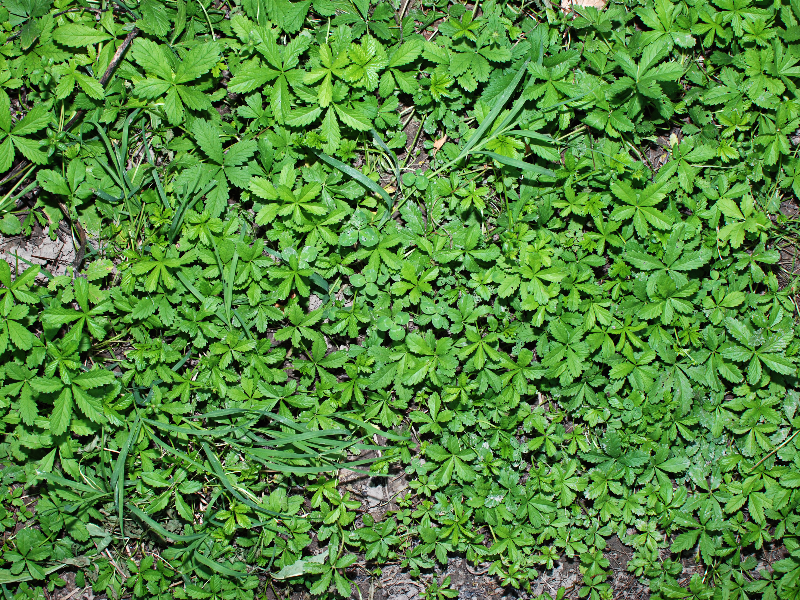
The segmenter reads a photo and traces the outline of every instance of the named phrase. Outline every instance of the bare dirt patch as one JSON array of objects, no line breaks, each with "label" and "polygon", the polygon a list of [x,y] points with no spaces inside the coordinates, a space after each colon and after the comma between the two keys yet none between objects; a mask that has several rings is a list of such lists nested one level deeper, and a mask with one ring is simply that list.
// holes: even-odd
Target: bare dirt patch
[{"label": "bare dirt patch", "polygon": [[28,263],[40,266],[53,275],[63,275],[67,273],[67,269],[74,264],[76,256],[76,250],[69,230],[64,227],[58,227],[55,232],[55,239],[51,239],[50,230],[36,226],[30,236],[21,235],[15,236],[0,236],[0,257],[7,261],[11,267],[12,274],[23,271],[29,267]]}]

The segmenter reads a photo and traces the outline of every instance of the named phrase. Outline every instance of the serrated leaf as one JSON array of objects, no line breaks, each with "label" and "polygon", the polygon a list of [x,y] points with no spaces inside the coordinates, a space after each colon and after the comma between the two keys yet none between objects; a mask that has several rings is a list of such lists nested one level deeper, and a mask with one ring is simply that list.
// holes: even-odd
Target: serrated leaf
[{"label": "serrated leaf", "polygon": [[65,196],[70,196],[70,189],[65,178],[59,173],[55,171],[46,169],[42,169],[37,174],[37,179],[42,188],[49,192]]},{"label": "serrated leaf", "polygon": [[76,23],[71,23],[57,28],[53,34],[54,39],[61,44],[72,47],[83,48],[97,44],[112,38],[107,32],[101,31],[87,25]]},{"label": "serrated leaf", "polygon": [[215,66],[219,61],[219,45],[215,42],[208,42],[198,45],[187,53],[179,64],[175,74],[175,81],[177,84],[190,82],[205,74]]},{"label": "serrated leaf", "polygon": [[134,42],[131,52],[133,59],[148,72],[165,81],[172,81],[172,70],[163,50],[163,47],[151,40],[139,38]]},{"label": "serrated leaf", "polygon": [[72,389],[74,400],[78,407],[84,415],[93,422],[100,424],[107,422],[107,420],[103,413],[103,405],[100,399],[89,394],[79,387],[73,387]]},{"label": "serrated leaf", "polygon": [[66,432],[71,420],[73,405],[73,398],[71,388],[64,388],[54,402],[53,409],[49,419],[49,424],[51,435],[60,435]]},{"label": "serrated leaf", "polygon": [[423,42],[416,37],[403,43],[392,52],[389,58],[388,64],[388,68],[393,68],[406,65],[415,60],[421,53],[423,49]]},{"label": "serrated leaf", "polygon": [[[27,113],[24,118],[17,122],[11,130],[11,133],[15,136],[24,136],[36,132],[50,124],[52,116],[47,107],[41,104],[37,104]],[[19,141],[19,138],[15,138],[15,142]]]},{"label": "serrated leaf", "polygon": [[218,126],[208,121],[201,119],[195,119],[192,130],[195,138],[198,144],[205,154],[209,158],[214,162],[221,165],[224,159],[221,137],[221,132]]},{"label": "serrated leaf", "polygon": [[95,368],[95,369],[82,373],[73,379],[74,383],[85,389],[91,389],[112,383],[116,378],[112,372],[102,368]]},{"label": "serrated leaf", "polygon": [[657,468],[672,473],[680,473],[687,470],[691,462],[685,457],[675,457],[659,464]]}]

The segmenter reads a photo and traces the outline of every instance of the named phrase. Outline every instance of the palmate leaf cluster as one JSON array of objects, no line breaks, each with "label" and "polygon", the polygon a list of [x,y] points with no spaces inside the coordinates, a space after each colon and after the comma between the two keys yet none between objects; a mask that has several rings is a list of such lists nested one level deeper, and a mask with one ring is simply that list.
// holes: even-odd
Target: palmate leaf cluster
[{"label": "palmate leaf cluster", "polygon": [[[566,12],[519,3],[242,0],[223,3],[148,0],[110,5],[64,0],[9,0],[0,10],[0,169],[4,233],[73,230],[81,257],[58,275],[20,260],[0,261],[0,393],[4,544],[0,581],[21,599],[39,597],[75,570],[77,583],[112,597],[253,598],[266,585],[296,585],[320,597],[349,596],[356,567],[377,568],[390,561],[427,582],[429,597],[453,597],[434,569],[456,556],[486,564],[502,586],[523,588],[564,558],[580,559],[582,598],[611,599],[606,542],[615,535],[634,552],[627,568],[659,598],[800,598],[800,392],[797,388],[796,220],[788,217],[800,191],[796,130],[800,124],[800,3],[747,0],[630,1]],[[341,468],[406,479],[407,487],[380,518],[363,513],[361,500],[339,480]],[[34,510],[21,503],[17,483],[36,501]]]}]

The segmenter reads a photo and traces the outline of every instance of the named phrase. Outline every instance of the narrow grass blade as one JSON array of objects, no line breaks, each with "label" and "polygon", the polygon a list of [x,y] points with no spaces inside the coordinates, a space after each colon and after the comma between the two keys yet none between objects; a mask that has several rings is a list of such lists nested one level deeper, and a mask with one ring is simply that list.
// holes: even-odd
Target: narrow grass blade
[{"label": "narrow grass blade", "polygon": [[339,170],[343,173],[353,178],[366,188],[382,197],[386,204],[387,210],[391,212],[393,203],[392,199],[386,191],[376,183],[357,170],[320,151],[311,150],[316,156],[331,166]]},{"label": "narrow grass blade", "polygon": [[158,174],[153,154],[148,143],[145,129],[143,126],[142,131],[142,136],[146,159],[152,167],[152,171],[153,179],[160,197],[165,208],[171,211],[171,206],[163,188],[161,181]]},{"label": "narrow grass blade", "polygon": [[[272,412],[266,410],[254,408],[230,408],[226,409],[221,409],[198,415],[186,417],[190,419],[211,419],[231,416],[241,414],[259,414],[270,418],[282,424],[304,432],[309,431],[306,427],[287,418]],[[337,430],[325,430],[329,432],[335,432],[339,434],[345,434],[350,433],[346,430],[341,429]]]},{"label": "narrow grass blade", "polygon": [[336,414],[337,417],[350,422],[365,430],[368,435],[379,435],[388,439],[396,441],[401,441],[408,440],[409,436],[402,436],[386,431],[381,430],[367,422],[345,414]]},{"label": "narrow grass blade", "polygon": [[124,538],[123,512],[124,500],[124,472],[126,459],[132,445],[138,437],[141,423],[137,414],[130,429],[129,435],[118,456],[110,479],[109,486],[113,490],[115,504],[118,514],[120,534]]},{"label": "narrow grass blade", "polygon": [[231,329],[232,327],[230,316],[230,305],[228,301],[229,295],[226,275],[224,266],[216,243],[212,236],[212,245],[220,275],[223,280],[223,294],[224,320],[228,328]]},{"label": "narrow grass blade", "polygon": [[0,201],[0,211],[4,212],[9,210],[13,210],[16,206],[16,200],[38,185],[38,183],[35,179],[21,192],[12,198],[12,196],[20,185],[26,180],[35,167],[35,165],[30,165],[22,176],[17,181],[14,185],[3,197],[2,201]]},{"label": "narrow grass blade", "polygon": [[[352,440],[337,440],[324,437],[320,438],[301,439],[302,436],[291,436],[293,439],[284,440],[280,438],[273,440],[258,436],[251,431],[248,436],[254,444],[250,447],[261,447],[267,449],[273,449],[289,447],[295,447],[314,456],[336,454],[340,454],[358,442]],[[265,433],[269,434],[269,432],[258,432]]]},{"label": "narrow grass blade", "polygon": [[539,174],[551,177],[556,177],[555,172],[549,169],[529,163],[492,152],[486,151],[481,151],[476,154],[489,156],[491,158],[503,164]]},{"label": "narrow grass blade", "polygon": [[201,472],[204,472],[210,475],[214,474],[203,465],[193,459],[185,453],[172,447],[165,443],[149,431],[147,431],[149,439],[153,441],[165,451],[188,463]]},{"label": "narrow grass blade", "polygon": [[241,425],[233,427],[225,427],[213,429],[194,429],[178,426],[168,423],[147,419],[142,419],[143,422],[159,429],[173,433],[186,435],[190,435],[202,437],[220,437],[248,427],[257,421],[252,419],[249,423],[246,422]]},{"label": "narrow grass blade", "polygon": [[[233,291],[236,275],[236,270],[239,256],[238,251],[238,245],[234,245],[234,252],[228,273],[224,280],[224,298],[225,310],[229,324],[231,324],[231,315]],[[243,242],[246,231],[243,225],[239,238],[239,242]],[[219,255],[215,244],[214,249],[219,263]],[[225,275],[221,265],[220,265],[220,274]]]},{"label": "narrow grass blade", "polygon": [[576,101],[584,97],[593,93],[593,90],[591,90],[556,103],[539,110],[542,114],[556,109],[560,107]]},{"label": "narrow grass blade", "polygon": [[171,367],[172,372],[176,372],[191,358],[192,352],[190,348],[179,361]]},{"label": "narrow grass blade", "polygon": [[494,106],[488,115],[484,119],[479,127],[466,143],[455,162],[463,158],[468,155],[470,150],[479,142],[485,133],[493,123],[513,94],[526,72],[529,60],[527,60],[519,69],[518,73],[496,100]]},{"label": "narrow grass blade", "polygon": [[[4,569],[0,569],[0,584],[4,585],[7,584],[20,583],[30,581],[33,579],[26,571],[18,575],[14,575],[10,570]],[[75,566],[70,563],[65,562],[60,564],[43,569],[45,575],[49,575],[68,566]]]},{"label": "narrow grass blade", "polygon": [[54,275],[45,269],[40,266],[42,265],[37,265],[31,262],[20,256],[14,252],[13,255],[17,259],[21,261],[27,265],[31,267],[39,267],[39,273],[43,274],[48,280],[53,279]]},{"label": "narrow grass blade", "polygon": [[[213,179],[208,183],[197,193],[197,186],[200,184],[197,180],[191,190],[187,189],[185,194],[173,217],[168,234],[169,241],[174,241],[176,234],[179,232],[186,212],[194,206],[200,198],[217,184],[217,180]],[[190,200],[187,199],[194,194],[194,197]]]},{"label": "narrow grass blade", "polygon": [[258,450],[258,454],[261,458],[279,460],[297,460],[299,461],[311,459],[317,459],[320,455],[317,453],[299,453],[291,451],[277,450],[273,450],[265,448],[254,448],[251,446],[243,446],[232,440],[230,442],[232,446],[239,448],[243,451]]},{"label": "narrow grass blade", "polygon": [[[263,440],[262,445],[270,447],[276,447],[290,445],[300,441],[312,440],[326,438],[332,435],[338,435],[349,434],[348,430],[323,430],[321,431],[311,431],[299,434],[290,435],[285,437],[277,437],[272,440]],[[281,435],[276,430],[275,435]]]},{"label": "narrow grass blade", "polygon": [[388,146],[381,137],[379,133],[374,128],[370,131],[375,142],[384,152],[388,154],[392,161],[395,170],[394,174],[396,181],[398,190],[402,189],[401,175],[400,172],[401,170],[399,161],[395,153]]},{"label": "narrow grass blade", "polygon": [[222,575],[230,577],[241,578],[246,577],[247,573],[234,570],[229,568],[210,559],[201,553],[197,552],[191,555],[201,563]]},{"label": "narrow grass blade", "polygon": [[131,125],[138,115],[141,109],[134,109],[125,121],[123,127],[121,143],[117,149],[117,159],[121,177],[127,184],[127,189],[130,190],[129,196],[133,196],[138,190],[132,190],[133,186],[128,176],[127,167],[127,160],[129,140],[129,130]]},{"label": "narrow grass blade", "polygon": [[[236,408],[223,409],[200,415],[188,417],[193,419],[202,418],[216,418],[238,414],[256,414],[267,417],[280,424],[309,435],[311,440],[315,439],[321,436],[350,435],[351,432],[345,429],[332,429],[317,431],[313,431],[309,430],[304,426],[278,414],[265,410],[249,408],[248,409]],[[283,436],[282,432],[269,432],[277,437]],[[293,439],[293,443],[297,443],[303,440],[297,439]]]},{"label": "narrow grass blade", "polygon": [[251,326],[239,312],[237,309],[233,309],[232,312],[234,316],[238,319],[241,324],[248,339],[254,339],[251,330]]},{"label": "narrow grass blade", "polygon": [[93,494],[99,492],[104,493],[104,491],[79,482],[70,480],[51,473],[42,472],[37,470],[37,475],[50,482],[65,486],[73,490],[77,490]]},{"label": "narrow grass blade", "polygon": [[276,512],[270,510],[258,505],[244,496],[237,490],[233,486],[225,473],[223,468],[216,455],[211,449],[207,442],[202,441],[201,445],[216,476],[222,484],[236,499],[257,511],[266,515],[276,517],[284,516]]},{"label": "narrow grass blade", "polygon": [[99,188],[92,191],[102,199],[107,202],[114,204],[121,202],[122,199],[111,195],[105,191]]},{"label": "narrow grass blade", "polygon": [[[271,440],[258,436],[252,429],[247,432],[247,436],[253,443],[256,446],[267,448],[278,448],[288,446],[292,446],[301,452],[305,452],[315,457],[321,456],[340,455],[350,448],[358,445],[358,440],[340,440],[328,438],[318,438],[307,440],[301,440],[295,439],[290,443],[279,443],[273,444]],[[255,430],[268,436],[276,434],[276,431],[271,431]],[[277,450],[269,450],[275,452]]]},{"label": "narrow grass blade", "polygon": [[117,163],[117,154],[103,127],[97,121],[90,121],[90,124],[94,125],[98,132],[107,150],[107,154],[113,163],[114,170],[110,166],[103,161],[98,161],[119,187],[124,190],[127,189],[123,181],[119,176],[119,166]]},{"label": "narrow grass blade", "polygon": [[552,136],[529,130],[512,130],[507,132],[507,136],[515,136],[528,138],[532,139],[536,139],[542,141],[554,144],[556,143]]},{"label": "narrow grass blade", "polygon": [[184,274],[179,271],[175,274],[183,284],[200,302],[204,302],[206,298],[202,295],[188,279]]},{"label": "narrow grass blade", "polygon": [[266,468],[276,472],[287,473],[305,473],[314,474],[332,471],[342,469],[355,470],[354,467],[373,462],[377,459],[372,458],[320,466],[302,466],[270,462],[273,457],[263,454],[258,451],[262,449],[252,449],[242,450],[247,454],[256,458]]},{"label": "narrow grass blade", "polygon": [[[0,202],[0,214],[4,214],[11,211],[15,210],[17,205],[17,201],[39,185],[35,178],[23,189],[12,196],[14,189],[10,190],[3,198]],[[20,179],[20,182],[25,180]]]},{"label": "narrow grass blade", "polygon": [[165,539],[170,539],[175,541],[190,542],[208,537],[208,533],[200,533],[188,535],[184,535],[176,534],[167,530],[150,517],[145,513],[131,503],[126,503],[125,506],[129,512],[133,514],[144,523]]}]

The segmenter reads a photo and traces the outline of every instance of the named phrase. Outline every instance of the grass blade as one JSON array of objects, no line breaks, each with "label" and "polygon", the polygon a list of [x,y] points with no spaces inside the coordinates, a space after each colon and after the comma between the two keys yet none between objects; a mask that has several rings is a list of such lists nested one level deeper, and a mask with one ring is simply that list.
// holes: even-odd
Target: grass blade
[{"label": "grass blade", "polygon": [[279,437],[281,434],[275,430],[276,439],[268,440],[261,438],[260,444],[267,447],[277,447],[294,444],[300,441],[312,440],[325,438],[331,435],[336,435],[349,434],[348,430],[324,430],[320,431],[311,431],[303,433],[290,435],[285,437]]},{"label": "grass blade", "polygon": [[150,431],[147,431],[148,437],[165,451],[185,461],[201,472],[204,472],[210,475],[214,474],[205,467],[205,466],[193,459],[185,453],[170,446],[162,441]]},{"label": "grass blade", "polygon": [[201,445],[217,478],[222,484],[235,498],[258,512],[274,517],[281,517],[286,516],[260,506],[251,500],[242,495],[238,490],[234,488],[227,476],[219,460],[216,455],[211,449],[207,442],[202,441]]},{"label": "grass blade", "polygon": [[258,420],[252,420],[249,424],[247,423],[233,427],[232,426],[213,429],[192,429],[158,421],[147,419],[142,419],[143,422],[154,427],[173,433],[185,435],[192,435],[202,437],[220,437],[247,427],[256,423]]},{"label": "grass blade", "polygon": [[[101,124],[96,121],[90,121],[89,123],[95,126],[106,148],[110,160],[115,164],[109,165],[103,161],[98,161],[102,167],[106,170],[118,186],[122,189],[124,193],[127,188],[124,181],[119,177],[119,170],[118,157],[114,147]],[[112,165],[115,169],[110,169]]]},{"label": "grass blade", "polygon": [[137,414],[129,431],[129,435],[118,456],[110,479],[109,486],[114,494],[114,500],[118,514],[120,534],[124,538],[123,517],[124,495],[124,472],[126,459],[132,444],[138,437],[141,423]]},{"label": "grass blade", "polygon": [[[0,569],[0,584],[5,586],[6,584],[19,583],[30,581],[33,579],[30,574],[26,571],[15,576],[10,570],[4,569]],[[74,562],[65,561],[55,566],[42,569],[45,575],[49,575],[68,566],[75,566],[74,561],[76,559],[69,559]]]},{"label": "grass blade", "polygon": [[197,552],[193,554],[193,558],[195,558],[201,563],[222,575],[230,577],[241,578],[246,577],[248,573],[233,570],[210,559],[201,553]]},{"label": "grass blade", "polygon": [[555,140],[549,135],[542,134],[538,132],[530,130],[512,130],[506,133],[510,136],[516,136],[539,140],[545,142],[555,144]]},{"label": "grass blade", "polygon": [[[195,194],[197,187],[199,183],[199,178],[189,191],[188,186],[184,196],[173,217],[168,234],[169,241],[174,241],[176,234],[180,229],[186,212],[192,208],[202,196],[217,184],[216,179],[213,179],[204,186],[201,190]],[[194,197],[191,201],[186,200],[194,193]]]},{"label": "grass blade", "polygon": [[269,462],[268,457],[256,451],[260,449],[248,449],[244,451],[255,459],[267,469],[277,472],[284,473],[295,473],[316,474],[344,469],[356,471],[355,467],[364,464],[375,462],[375,458],[364,459],[350,462],[333,464],[321,466],[303,466],[284,464]]},{"label": "grass blade", "polygon": [[183,284],[201,303],[205,302],[206,298],[195,287],[182,272],[178,271],[176,275]]},{"label": "grass blade", "polygon": [[392,211],[393,201],[389,194],[383,188],[359,171],[320,151],[311,150],[316,156],[331,166],[337,169],[343,173],[353,178],[366,188],[382,197],[386,204],[387,209],[390,213]]},{"label": "grass blade", "polygon": [[177,541],[188,542],[204,539],[208,537],[208,533],[200,533],[188,535],[181,535],[170,532],[163,527],[145,513],[131,503],[126,503],[126,509],[161,536],[166,539]]},{"label": "grass blade", "polygon": [[248,339],[255,339],[251,331],[251,327],[237,309],[232,310],[233,315],[238,319],[241,324]]},{"label": "grass blade", "polygon": [[386,431],[381,430],[367,422],[345,414],[338,413],[337,417],[350,422],[365,430],[369,436],[378,435],[394,441],[404,441],[410,438],[407,436],[402,436]]},{"label": "grass blade", "polygon": [[513,94],[526,72],[529,60],[526,60],[520,68],[514,78],[496,100],[494,106],[488,115],[484,119],[479,127],[467,142],[457,158],[452,162],[457,162],[469,154],[469,151],[480,141],[484,134],[494,122],[497,117]]},{"label": "grass blade", "polygon": [[27,265],[31,267],[39,267],[39,272],[43,275],[49,280],[53,279],[54,275],[45,269],[40,265],[35,264],[18,255],[15,251],[13,255],[16,259],[21,261]]},{"label": "grass blade", "polygon": [[152,167],[152,171],[153,179],[160,197],[165,208],[171,211],[171,206],[163,188],[160,178],[159,178],[155,162],[150,146],[147,140],[145,126],[142,129],[142,136],[146,159]]},{"label": "grass blade", "polygon": [[[224,316],[224,321],[230,330],[232,326],[230,319],[230,311],[227,299],[228,299],[228,291],[227,282],[226,279],[223,283],[224,287],[223,292],[223,308],[225,309]],[[213,248],[221,278],[225,278],[225,272],[224,265],[221,259],[217,245],[212,237],[212,242]]]},{"label": "grass blade", "polygon": [[[224,298],[225,310],[229,325],[232,327],[231,318],[231,314],[233,291],[236,275],[236,270],[239,256],[238,251],[238,245],[235,245],[233,256],[228,273],[224,280]],[[245,235],[245,228],[243,225],[239,238],[239,242],[243,242]],[[219,255],[215,244],[214,249],[219,263]],[[221,275],[224,275],[224,272],[220,266]]]},{"label": "grass blade", "polygon": [[103,492],[103,491],[85,484],[67,479],[54,474],[37,470],[37,476],[41,477],[50,482],[61,485],[73,490],[77,490],[89,493]]},{"label": "grass blade", "polygon": [[503,164],[542,175],[552,177],[556,177],[556,173],[549,169],[533,164],[488,151],[479,151],[477,154],[489,156],[491,158]]},{"label": "grass blade", "polygon": [[395,170],[394,174],[396,181],[398,191],[402,190],[401,174],[400,173],[401,170],[399,161],[394,151],[391,150],[381,137],[379,133],[374,128],[370,131],[375,142],[384,152],[388,154],[392,161]]}]

